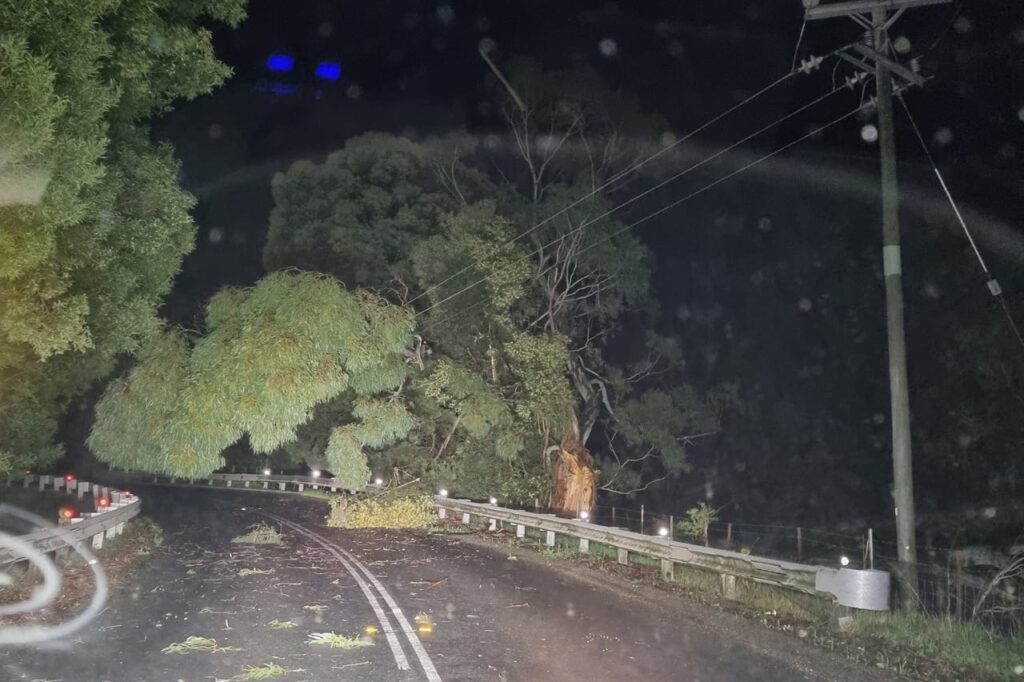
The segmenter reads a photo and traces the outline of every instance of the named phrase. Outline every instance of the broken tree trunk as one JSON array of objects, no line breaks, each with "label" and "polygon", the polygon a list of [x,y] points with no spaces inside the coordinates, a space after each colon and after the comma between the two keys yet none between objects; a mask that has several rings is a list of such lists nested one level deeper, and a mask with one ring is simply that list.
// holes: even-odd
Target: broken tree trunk
[{"label": "broken tree trunk", "polygon": [[558,456],[555,466],[551,506],[554,513],[566,517],[577,517],[582,511],[592,515],[596,500],[596,487],[597,473],[593,466],[593,458],[571,429],[568,429],[558,449]]}]

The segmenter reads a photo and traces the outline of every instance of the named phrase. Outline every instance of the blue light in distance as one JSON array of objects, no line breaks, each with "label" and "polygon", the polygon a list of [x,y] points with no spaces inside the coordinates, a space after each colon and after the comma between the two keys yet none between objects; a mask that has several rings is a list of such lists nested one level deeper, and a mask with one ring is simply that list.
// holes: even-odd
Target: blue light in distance
[{"label": "blue light in distance", "polygon": [[267,57],[266,64],[267,68],[271,71],[278,72],[289,72],[293,67],[294,63],[294,59],[291,55],[283,54],[272,54]]},{"label": "blue light in distance", "polygon": [[329,62],[325,61],[319,63],[316,67],[315,72],[316,76],[321,79],[333,81],[338,79],[341,74],[341,67],[339,63],[335,62]]}]

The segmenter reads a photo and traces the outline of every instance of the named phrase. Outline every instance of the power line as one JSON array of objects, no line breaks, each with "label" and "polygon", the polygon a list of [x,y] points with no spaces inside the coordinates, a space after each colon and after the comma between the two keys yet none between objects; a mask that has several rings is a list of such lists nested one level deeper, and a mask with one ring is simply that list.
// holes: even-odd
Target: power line
[{"label": "power line", "polygon": [[[866,108],[870,103],[857,107],[821,126],[812,130],[777,149],[750,162],[722,177],[648,214],[583,249],[578,253],[582,254],[613,239],[623,233],[681,204],[779,154],[812,137],[816,136],[825,130],[850,118]],[[437,306],[474,287],[484,280],[479,280],[423,311],[424,313]],[[442,319],[442,321],[450,321],[482,304],[485,300]],[[586,223],[539,248],[535,253],[584,228]]]},{"label": "power line", "polygon": [[[617,182],[624,177],[689,140],[709,127],[768,92],[799,73],[809,74],[812,70],[816,70],[822,61],[836,55],[850,46],[846,45],[821,58],[812,57],[798,67],[794,66],[789,72],[714,117],[671,144],[616,174],[590,192],[560,209],[521,233],[503,242],[502,246],[515,242],[532,233],[544,225]],[[437,283],[432,285],[408,301],[409,305],[425,296],[432,291],[471,269],[476,264],[470,264]]]},{"label": "power line", "polygon": [[[569,235],[581,230],[607,217],[613,213],[633,203],[701,167],[793,117],[813,107],[845,88],[845,86],[834,86],[831,90],[728,146],[684,169],[640,193],[616,205],[599,215],[582,223],[571,231],[552,240],[527,255],[529,257],[540,254],[545,249]],[[420,314],[424,313],[447,302],[486,281],[485,276],[458,290],[454,293],[426,307]],[[471,265],[466,267],[431,288],[435,288],[470,269]],[[516,237],[504,244],[513,242],[520,237]],[[538,224],[524,235],[537,228]]]},{"label": "power line", "polygon": [[925,140],[903,97],[899,93],[898,98],[929,163],[972,249],[987,280],[987,286],[992,296],[997,298],[1011,328],[1020,345],[1024,348],[1024,338],[1007,304],[1001,287],[988,268],[969,228],[943,177]]}]

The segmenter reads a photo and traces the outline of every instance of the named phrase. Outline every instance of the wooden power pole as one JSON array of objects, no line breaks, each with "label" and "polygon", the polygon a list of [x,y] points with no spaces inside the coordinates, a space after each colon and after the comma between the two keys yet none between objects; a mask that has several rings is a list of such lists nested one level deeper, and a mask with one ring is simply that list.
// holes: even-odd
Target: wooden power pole
[{"label": "wooden power pole", "polygon": [[[901,265],[898,188],[893,115],[893,70],[905,75],[900,67],[889,58],[888,28],[909,8],[927,5],[946,4],[951,0],[859,0],[822,4],[816,0],[803,0],[806,21],[847,16],[868,31],[873,48],[879,147],[881,160],[881,189],[883,245],[883,268],[885,285],[889,376],[891,409],[894,506],[901,588],[901,605],[906,610],[916,610],[918,603],[917,556],[916,551],[912,456]],[[863,56],[868,57],[870,52],[862,50]],[[858,65],[867,66],[862,60]]]}]

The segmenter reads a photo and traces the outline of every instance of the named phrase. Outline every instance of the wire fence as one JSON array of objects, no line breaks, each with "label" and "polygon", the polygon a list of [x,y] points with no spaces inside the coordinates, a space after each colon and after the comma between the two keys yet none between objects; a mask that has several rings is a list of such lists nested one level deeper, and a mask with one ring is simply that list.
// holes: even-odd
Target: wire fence
[{"label": "wire fence", "polygon": [[[745,553],[818,565],[863,569],[872,568],[889,571],[893,576],[893,604],[902,603],[904,584],[899,578],[901,571],[893,538],[878,537],[871,528],[857,534],[794,526],[715,521],[709,525],[706,537],[687,536],[678,526],[685,516],[632,508],[598,505],[591,520],[595,523]],[[922,612],[934,616],[975,623],[993,632],[1016,635],[1024,633],[1024,556],[1019,548],[1008,553],[988,551],[980,555],[971,548],[930,548],[936,562],[917,562],[917,584],[914,601]],[[1014,561],[1018,562],[1019,570],[1013,571]]]}]

